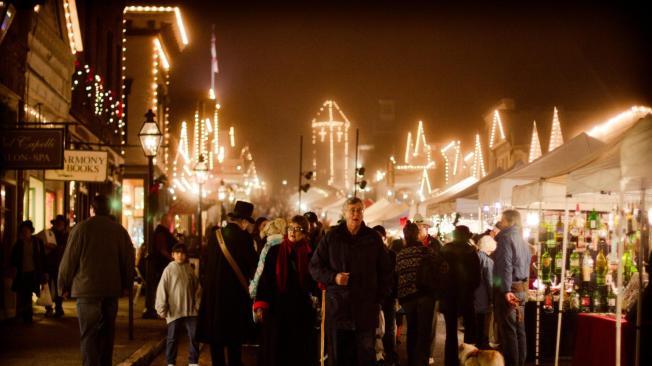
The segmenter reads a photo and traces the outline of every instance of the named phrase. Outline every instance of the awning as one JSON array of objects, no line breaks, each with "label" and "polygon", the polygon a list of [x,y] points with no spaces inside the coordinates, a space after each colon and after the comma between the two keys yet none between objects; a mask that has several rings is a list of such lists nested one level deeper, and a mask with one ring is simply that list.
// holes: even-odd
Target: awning
[{"label": "awning", "polygon": [[409,206],[403,203],[391,202],[384,198],[382,198],[367,209],[365,211],[364,216],[364,220],[367,225],[371,226],[379,224],[384,225],[388,223],[393,224],[394,220],[396,225],[398,225],[398,219],[402,216],[406,216],[409,210]]},{"label": "awning", "polygon": [[479,185],[479,198],[480,204],[493,204],[498,203],[508,207],[512,205],[512,190],[514,186],[528,183],[532,181],[563,176],[585,165],[590,161],[604,148],[605,144],[600,141],[589,136],[585,133],[581,133],[556,149],[544,155],[531,163],[510,171],[494,179]]}]

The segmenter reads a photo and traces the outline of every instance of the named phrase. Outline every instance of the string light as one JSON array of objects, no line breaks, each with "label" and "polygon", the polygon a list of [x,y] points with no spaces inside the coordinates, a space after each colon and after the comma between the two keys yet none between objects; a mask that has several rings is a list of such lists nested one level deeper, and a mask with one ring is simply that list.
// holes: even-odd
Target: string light
[{"label": "string light", "polygon": [[557,148],[563,144],[563,139],[557,107],[554,107],[553,119],[552,124],[551,134],[548,151],[551,151]]},{"label": "string light", "polygon": [[491,131],[489,144],[489,148],[493,148],[494,147],[496,132],[497,128],[500,134],[500,141],[504,141],[505,140],[505,136],[503,128],[502,123],[498,110],[496,110],[495,109],[493,118]]},{"label": "string light", "polygon": [[474,155],[474,159],[472,171],[472,175],[478,179],[483,178],[486,174],[483,157],[480,136],[479,134],[476,134],[475,143],[475,147],[473,155]]},{"label": "string light", "polygon": [[[336,140],[337,138],[337,144],[341,144],[343,139],[343,149],[344,177],[348,177],[349,165],[349,137],[350,121],[335,101],[328,100],[323,103],[312,122],[313,164],[313,171],[317,172],[316,135],[320,136],[320,143],[324,143],[328,136],[329,154],[329,158],[328,169],[329,173],[328,184],[332,186],[335,182],[335,162]],[[327,120],[320,120],[319,118],[326,108],[328,115]],[[350,183],[348,179],[344,179],[345,189],[349,189]],[[312,179],[316,179],[315,173]]]},{"label": "string light", "polygon": [[124,8],[124,13],[174,13],[175,18],[177,26],[181,40],[184,45],[188,45],[189,41],[183,21],[182,15],[179,7],[163,6],[128,6]]},{"label": "string light", "polygon": [[411,132],[408,132],[407,138],[405,155],[405,159],[404,159],[406,164],[409,164],[409,158],[411,155],[412,141],[412,137]]},{"label": "string light", "polygon": [[605,138],[611,133],[632,123],[652,113],[652,109],[646,106],[633,106],[627,110],[592,128],[588,133],[589,136],[596,138]]},{"label": "string light", "polygon": [[235,131],[233,126],[232,125],[229,129],[230,146],[233,148],[234,146],[235,148]]},{"label": "string light", "polygon": [[169,60],[167,56],[159,39],[155,37],[154,42],[155,50],[157,53],[159,59],[161,60],[163,68],[166,70],[170,70],[170,65]]},{"label": "string light", "polygon": [[[76,6],[75,0],[64,0],[63,2],[65,19],[66,19],[66,25],[69,42],[71,51],[73,55],[77,53],[83,51],[83,45],[78,16]],[[35,7],[35,11],[39,12],[38,11]]]},{"label": "string light", "polygon": [[529,157],[528,162],[532,162],[538,158],[542,155],[542,151],[536,124],[536,120],[533,123],[533,129],[530,146]]},{"label": "string light", "polygon": [[194,120],[194,139],[193,143],[194,149],[194,160],[198,161],[201,152],[200,147],[201,142],[200,141],[200,137],[201,137],[200,133],[201,127],[199,121],[199,114],[198,110],[195,111]]}]

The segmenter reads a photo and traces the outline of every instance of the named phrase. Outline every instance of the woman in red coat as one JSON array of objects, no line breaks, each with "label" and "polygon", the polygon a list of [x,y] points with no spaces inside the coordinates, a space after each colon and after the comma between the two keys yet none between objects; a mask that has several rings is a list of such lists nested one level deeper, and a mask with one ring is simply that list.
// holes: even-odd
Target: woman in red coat
[{"label": "woman in red coat", "polygon": [[257,319],[263,324],[263,341],[260,356],[260,364],[266,366],[307,366],[315,364],[317,359],[317,351],[312,345],[316,344],[316,334],[314,326],[315,316],[312,299],[317,290],[316,284],[310,275],[308,268],[312,250],[307,240],[308,222],[303,216],[294,216],[288,224],[288,235],[281,244],[270,248],[266,258],[263,272],[259,281],[254,307]]}]

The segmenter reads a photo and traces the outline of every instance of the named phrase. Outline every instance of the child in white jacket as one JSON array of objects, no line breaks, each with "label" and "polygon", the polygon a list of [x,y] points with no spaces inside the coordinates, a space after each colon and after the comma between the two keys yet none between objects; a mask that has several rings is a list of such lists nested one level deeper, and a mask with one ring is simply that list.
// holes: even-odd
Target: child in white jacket
[{"label": "child in white jacket", "polygon": [[187,260],[185,244],[176,244],[172,250],[172,256],[174,260],[168,264],[163,273],[157,289],[155,308],[158,314],[166,319],[168,330],[167,334],[166,355],[168,365],[175,365],[177,354],[177,330],[182,327],[186,328],[189,340],[188,358],[191,366],[198,365],[199,353],[198,343],[195,338],[195,332],[197,326],[199,281]]}]

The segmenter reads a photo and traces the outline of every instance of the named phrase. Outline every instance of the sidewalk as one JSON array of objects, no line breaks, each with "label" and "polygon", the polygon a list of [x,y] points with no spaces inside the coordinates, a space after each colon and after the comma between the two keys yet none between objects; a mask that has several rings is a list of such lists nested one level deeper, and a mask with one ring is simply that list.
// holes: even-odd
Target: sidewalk
[{"label": "sidewalk", "polygon": [[[18,365],[81,365],[81,356],[79,340],[79,329],[74,299],[64,302],[65,317],[59,318],[45,318],[43,307],[34,307],[35,314],[33,324],[25,324],[20,321],[10,320],[0,323],[0,363],[5,366]],[[113,364],[118,364],[134,355],[140,357],[165,338],[165,320],[143,320],[140,316],[144,302],[141,298],[134,310],[134,340],[128,340],[128,298],[120,298],[116,323],[116,333],[113,360]]]}]

